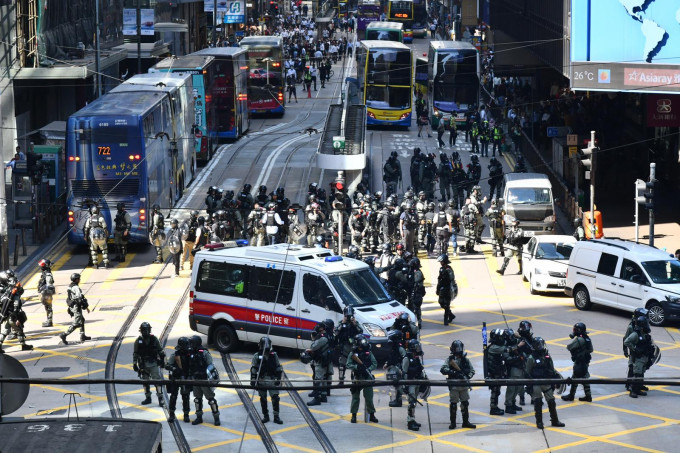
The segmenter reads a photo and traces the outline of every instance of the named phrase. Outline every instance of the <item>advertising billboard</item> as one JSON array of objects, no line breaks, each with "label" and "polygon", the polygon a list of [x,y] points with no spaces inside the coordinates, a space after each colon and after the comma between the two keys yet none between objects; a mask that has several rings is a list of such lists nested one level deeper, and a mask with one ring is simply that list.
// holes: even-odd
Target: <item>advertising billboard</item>
[{"label": "advertising billboard", "polygon": [[573,89],[603,90],[610,91],[680,92],[680,2],[673,0],[571,0],[571,77]]}]

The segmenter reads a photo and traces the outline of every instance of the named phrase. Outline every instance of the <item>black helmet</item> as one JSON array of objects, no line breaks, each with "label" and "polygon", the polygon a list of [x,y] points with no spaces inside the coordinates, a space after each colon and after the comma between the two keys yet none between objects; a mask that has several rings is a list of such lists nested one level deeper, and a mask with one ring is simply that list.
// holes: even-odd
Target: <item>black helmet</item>
[{"label": "black helmet", "polygon": [[353,317],[354,315],[354,309],[352,306],[348,306],[343,309],[343,315],[349,317]]},{"label": "black helmet", "polygon": [[382,250],[384,254],[386,252],[391,253],[392,251],[392,247],[390,243],[388,242],[386,242],[382,244]]},{"label": "black helmet", "polygon": [[139,330],[142,334],[142,336],[146,337],[149,335],[150,335],[151,330],[151,326],[148,322],[144,322],[142,323],[141,324]]},{"label": "black helmet", "polygon": [[398,153],[396,151],[392,151],[390,154],[390,157],[395,159],[398,158]]},{"label": "black helmet", "polygon": [[332,319],[328,318],[329,319],[325,319],[323,322],[326,327],[326,331],[328,332],[332,332],[335,326],[334,327],[334,322]]},{"label": "black helmet", "polygon": [[178,338],[176,349],[177,350],[185,351],[189,349],[189,340],[187,337],[183,336]]},{"label": "black helmet", "polygon": [[398,270],[399,270],[405,267],[406,266],[406,262],[405,260],[401,258],[397,258],[394,262],[394,263],[393,267]]},{"label": "black helmet", "polygon": [[369,267],[374,268],[375,266],[375,257],[373,256],[370,256],[363,258],[363,260]]},{"label": "black helmet", "polygon": [[47,270],[51,268],[52,262],[48,259],[41,259],[38,264],[41,269],[46,270],[47,268]]},{"label": "black helmet", "polygon": [[449,207],[454,208],[456,207],[456,203],[455,203],[454,199],[450,199],[452,200],[449,200],[448,205]]},{"label": "black helmet", "polygon": [[173,219],[170,220],[170,225],[173,227],[177,227],[179,225],[178,220],[173,218]]},{"label": "black helmet", "polygon": [[125,204],[122,202],[118,202],[116,206],[118,211],[123,211],[125,207]]},{"label": "black helmet", "polygon": [[72,282],[76,283],[80,281],[81,275],[78,273],[72,273],[70,277],[71,282]]},{"label": "black helmet", "polygon": [[532,342],[532,347],[535,351],[540,352],[544,351],[546,349],[546,345],[545,340],[541,337],[535,337]]},{"label": "black helmet", "polygon": [[503,330],[498,328],[499,329],[493,329],[490,334],[490,337],[492,344],[497,345],[502,345],[505,343],[504,338],[504,332]]},{"label": "black helmet", "polygon": [[407,325],[409,321],[409,317],[408,313],[404,312],[403,312],[399,315],[398,319],[402,321],[403,323],[407,323]]},{"label": "black helmet", "polygon": [[325,326],[324,322],[318,322],[314,328],[314,332],[318,334],[322,329],[325,333],[326,328],[326,324]]},{"label": "black helmet", "polygon": [[266,194],[267,190],[267,187],[264,185],[260,185],[258,189],[258,192],[261,194]]},{"label": "black helmet", "polygon": [[574,324],[573,329],[573,334],[579,336],[577,335],[582,335],[587,334],[586,327],[585,323],[579,322]]},{"label": "black helmet", "polygon": [[202,341],[201,337],[197,335],[194,335],[189,338],[190,345],[192,349],[197,350],[201,348],[202,346]]},{"label": "black helmet", "polygon": [[362,334],[357,334],[354,339],[355,346],[359,347],[365,350],[369,350],[369,343],[365,336]]},{"label": "black helmet", "polygon": [[284,198],[284,188],[282,187],[278,187],[275,192],[277,196],[281,198],[281,199]]},{"label": "black helmet", "polygon": [[272,343],[269,337],[265,336],[260,339],[259,344],[259,349],[261,353],[267,353],[271,351],[272,347]]},{"label": "black helmet", "polygon": [[532,323],[526,320],[524,320],[520,322],[518,329],[518,333],[523,337],[530,336],[532,331]]},{"label": "black helmet", "polygon": [[419,258],[415,257],[417,258],[412,258],[409,262],[409,266],[412,268],[416,269],[420,269],[421,268],[421,264]]},{"label": "black helmet", "polygon": [[512,328],[508,328],[504,330],[504,337],[506,344],[510,345],[515,339],[514,331]]},{"label": "black helmet", "polygon": [[451,345],[450,348],[451,353],[456,354],[462,354],[464,351],[464,345],[462,341],[458,340],[454,340]]},{"label": "black helmet", "polygon": [[360,250],[359,247],[353,244],[349,246],[347,256],[353,258],[358,258],[360,254]]},{"label": "black helmet", "polygon": [[414,353],[418,354],[422,354],[422,348],[420,342],[416,339],[410,339],[408,343],[408,350]]},{"label": "black helmet", "polygon": [[635,320],[635,326],[636,330],[638,330],[644,333],[650,333],[651,329],[649,325],[648,318],[645,316],[641,316]]},{"label": "black helmet", "polygon": [[576,217],[578,218],[574,218],[573,222],[575,227],[578,227],[582,223],[580,218]]},{"label": "black helmet", "polygon": [[437,259],[437,261],[441,263],[442,262],[449,263],[449,258],[447,254],[441,254]]},{"label": "black helmet", "polygon": [[436,206],[434,202],[430,202],[428,205],[428,209],[430,212],[434,212]]},{"label": "black helmet", "polygon": [[400,346],[403,341],[403,335],[401,331],[399,330],[390,330],[388,334],[388,342],[389,342],[394,346]]},{"label": "black helmet", "polygon": [[205,221],[205,218],[203,216],[199,216],[197,219],[198,224],[200,225],[204,225]]},{"label": "black helmet", "polygon": [[445,202],[439,202],[438,205],[438,210],[442,213],[444,213],[445,210],[447,205],[446,204]]},{"label": "black helmet", "polygon": [[197,210],[192,210],[190,213],[190,215],[192,219],[196,219],[198,217],[199,213],[199,211]]},{"label": "black helmet", "polygon": [[642,316],[648,316],[648,310],[645,308],[636,308],[633,313],[633,319],[636,319]]},{"label": "black helmet", "polygon": [[155,204],[152,206],[153,212],[157,212],[160,211],[161,208],[160,207],[158,204]]},{"label": "black helmet", "polygon": [[243,190],[244,192],[249,193],[251,191],[252,187],[251,185],[246,183],[245,185],[244,183]]}]

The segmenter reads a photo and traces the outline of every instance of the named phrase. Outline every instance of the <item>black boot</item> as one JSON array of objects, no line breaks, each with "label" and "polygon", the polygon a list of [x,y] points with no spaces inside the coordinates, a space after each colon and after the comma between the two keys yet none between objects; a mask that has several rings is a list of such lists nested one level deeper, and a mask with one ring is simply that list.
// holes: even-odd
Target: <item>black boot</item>
[{"label": "black boot", "polygon": [[283,422],[280,418],[279,416],[280,402],[280,397],[277,395],[273,396],[272,397],[272,408],[274,417],[273,419],[274,423],[279,424],[283,424]]},{"label": "black boot", "polygon": [[173,422],[177,419],[176,418],[174,411],[170,411],[169,413],[168,422]]},{"label": "black boot", "polygon": [[504,410],[501,409],[497,407],[495,407],[490,409],[490,415],[495,415],[499,416],[504,415]]},{"label": "black boot", "polygon": [[22,349],[22,351],[28,351],[33,350],[33,346],[28,344],[25,344],[25,343],[21,345]]},{"label": "black boot", "polygon": [[523,274],[522,273],[522,261],[520,261],[522,260],[518,261],[519,271],[516,273],[519,275]]},{"label": "black boot", "polygon": [[140,403],[143,405],[147,405],[151,403],[151,394],[149,393],[147,393],[145,399]]},{"label": "black boot", "polygon": [[351,419],[350,422],[353,423],[357,423],[357,415],[356,413],[352,413]]},{"label": "black boot", "polygon": [[64,333],[61,333],[59,336],[62,342],[66,345],[68,345],[68,342],[66,338],[68,336]]},{"label": "black boot", "polygon": [[202,413],[203,415],[202,406],[202,398],[200,401],[198,398],[194,398],[195,407],[196,411],[196,418],[195,420],[191,422],[193,426],[194,425],[202,424],[203,422]]},{"label": "black boot", "polygon": [[461,402],[461,411],[463,420],[462,427],[465,428],[472,429],[476,429],[476,425],[469,422],[469,401],[464,401],[466,402]]},{"label": "black boot", "polygon": [[501,275],[504,275],[504,273],[507,267],[509,260],[509,258],[504,258],[503,265],[502,263],[501,269],[497,270],[496,272]]},{"label": "black boot", "polygon": [[539,429],[544,429],[543,421],[542,406],[542,401],[538,400],[540,401],[538,401],[534,403],[534,407],[536,423],[536,427]]},{"label": "black boot", "polygon": [[456,429],[457,425],[456,422],[457,406],[457,404],[453,404],[453,403],[449,405],[450,421],[449,429]]},{"label": "black boot", "polygon": [[559,421],[556,409],[556,404],[555,400],[550,400],[552,401],[548,401],[548,405],[551,421],[551,425],[554,427],[563,427],[566,425],[565,424]]},{"label": "black boot", "polygon": [[506,405],[505,408],[505,413],[508,414],[515,414],[517,413],[515,409],[514,410],[514,406],[510,406]]},{"label": "black boot", "polygon": [[569,394],[567,395],[562,395],[561,398],[564,401],[574,401],[574,399],[576,391],[576,386],[571,384]]},{"label": "black boot", "polygon": [[419,431],[420,425],[415,422],[415,420],[413,420],[408,422],[408,429],[414,431]]},{"label": "black boot", "polygon": [[263,423],[266,423],[270,421],[268,410],[267,400],[266,397],[260,397],[260,402],[263,415],[262,420]]}]

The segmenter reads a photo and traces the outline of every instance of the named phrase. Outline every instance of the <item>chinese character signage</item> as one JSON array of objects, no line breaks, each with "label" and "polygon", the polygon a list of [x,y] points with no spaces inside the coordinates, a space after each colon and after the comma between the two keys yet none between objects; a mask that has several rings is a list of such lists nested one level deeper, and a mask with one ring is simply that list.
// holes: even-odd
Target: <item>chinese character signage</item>
[{"label": "chinese character signage", "polygon": [[241,0],[231,0],[227,2],[227,9],[224,18],[224,24],[235,23],[245,23],[245,1]]},{"label": "chinese character signage", "polygon": [[649,94],[647,97],[647,123],[648,127],[676,127],[680,126],[680,96],[676,95],[656,94]]},{"label": "chinese character signage", "polygon": [[208,12],[212,13],[214,11],[215,3],[217,4],[217,13],[228,13],[228,7],[229,1],[221,0],[217,0],[217,3],[213,0],[204,0],[204,12]]}]

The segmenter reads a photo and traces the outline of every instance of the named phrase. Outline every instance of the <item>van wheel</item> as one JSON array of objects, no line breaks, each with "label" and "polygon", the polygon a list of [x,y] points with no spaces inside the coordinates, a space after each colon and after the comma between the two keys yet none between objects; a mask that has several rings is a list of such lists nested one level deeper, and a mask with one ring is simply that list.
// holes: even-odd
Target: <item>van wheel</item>
[{"label": "van wheel", "polygon": [[657,327],[663,325],[665,318],[665,312],[662,305],[657,302],[651,302],[648,306],[648,317],[650,324]]},{"label": "van wheel", "polygon": [[574,291],[574,303],[576,307],[580,310],[588,310],[591,308],[592,304],[590,300],[589,294],[587,289],[583,286],[578,286]]},{"label": "van wheel", "polygon": [[235,351],[239,347],[240,342],[235,331],[231,326],[224,324],[220,324],[213,330],[213,341],[217,349],[222,353],[230,353]]}]

